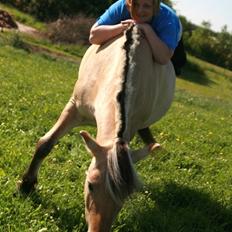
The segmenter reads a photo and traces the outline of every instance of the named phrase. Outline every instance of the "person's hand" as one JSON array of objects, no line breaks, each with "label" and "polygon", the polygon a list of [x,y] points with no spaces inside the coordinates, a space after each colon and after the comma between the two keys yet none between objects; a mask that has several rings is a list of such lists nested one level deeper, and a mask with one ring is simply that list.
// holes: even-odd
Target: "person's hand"
[{"label": "person's hand", "polygon": [[135,21],[132,19],[126,19],[128,20],[121,21],[121,24],[123,28],[123,31],[128,29],[131,25],[135,25]]},{"label": "person's hand", "polygon": [[152,29],[150,25],[146,23],[137,23],[136,26],[137,24],[138,28],[142,33],[142,34],[146,36],[148,30]]}]

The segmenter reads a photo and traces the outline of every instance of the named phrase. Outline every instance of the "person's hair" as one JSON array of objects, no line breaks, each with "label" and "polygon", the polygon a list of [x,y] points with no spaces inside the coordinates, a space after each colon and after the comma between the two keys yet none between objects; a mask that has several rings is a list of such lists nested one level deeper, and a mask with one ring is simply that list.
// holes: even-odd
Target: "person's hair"
[{"label": "person's hair", "polygon": [[[132,18],[134,17],[135,13],[135,1],[140,1],[138,0],[126,0],[126,5],[130,13]],[[152,0],[153,2],[153,15],[157,15],[159,11],[160,7],[160,4],[161,0]]]}]

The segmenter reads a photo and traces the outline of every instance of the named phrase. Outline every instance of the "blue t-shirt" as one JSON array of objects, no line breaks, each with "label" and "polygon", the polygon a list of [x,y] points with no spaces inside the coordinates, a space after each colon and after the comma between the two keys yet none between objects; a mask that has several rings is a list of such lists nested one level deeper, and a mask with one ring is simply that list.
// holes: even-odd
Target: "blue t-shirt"
[{"label": "blue t-shirt", "polygon": [[[174,50],[176,48],[181,36],[182,30],[181,26],[180,21],[175,12],[169,7],[163,3],[161,3],[159,13],[153,17],[149,23],[155,32],[164,43],[170,48]],[[97,21],[98,26],[99,25],[114,25],[119,23],[124,20],[129,19],[131,18],[130,13],[127,8],[126,5],[126,1],[124,0],[119,0],[113,4],[107,9],[103,15],[101,15]]]}]

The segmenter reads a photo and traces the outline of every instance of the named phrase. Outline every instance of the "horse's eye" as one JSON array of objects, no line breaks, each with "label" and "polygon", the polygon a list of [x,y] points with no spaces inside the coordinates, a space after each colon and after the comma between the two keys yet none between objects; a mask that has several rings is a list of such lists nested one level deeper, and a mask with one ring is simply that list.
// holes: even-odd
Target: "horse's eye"
[{"label": "horse's eye", "polygon": [[93,184],[89,182],[88,183],[88,188],[90,192],[93,192]]}]

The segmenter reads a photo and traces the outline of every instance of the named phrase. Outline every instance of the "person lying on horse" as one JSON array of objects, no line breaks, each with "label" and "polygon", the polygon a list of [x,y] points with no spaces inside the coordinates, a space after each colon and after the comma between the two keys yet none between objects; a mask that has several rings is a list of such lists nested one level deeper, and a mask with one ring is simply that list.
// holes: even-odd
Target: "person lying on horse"
[{"label": "person lying on horse", "polygon": [[91,44],[102,44],[114,37],[122,33],[132,24],[136,24],[143,33],[149,44],[155,61],[160,64],[167,64],[173,55],[176,47],[181,38],[182,32],[182,27],[179,19],[174,10],[159,0],[118,0],[107,9],[104,14],[100,16],[95,24],[91,27],[89,39]]}]

